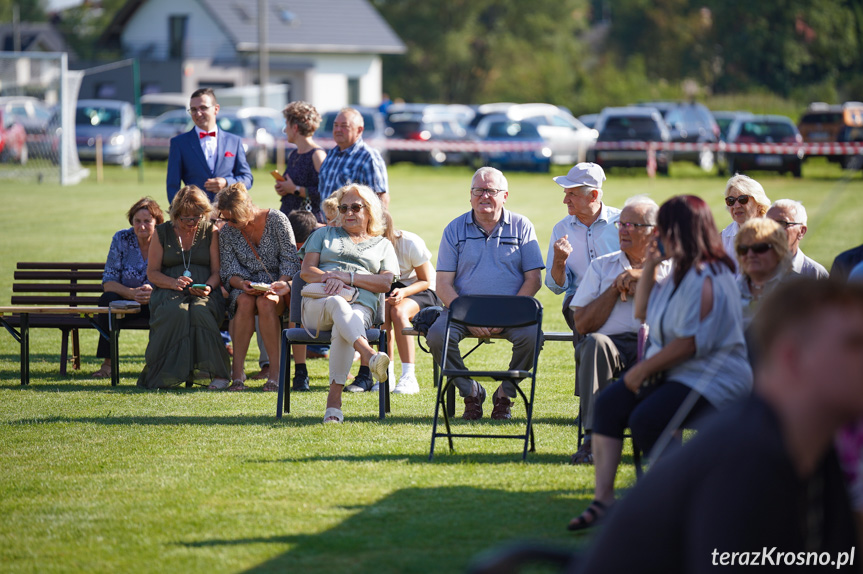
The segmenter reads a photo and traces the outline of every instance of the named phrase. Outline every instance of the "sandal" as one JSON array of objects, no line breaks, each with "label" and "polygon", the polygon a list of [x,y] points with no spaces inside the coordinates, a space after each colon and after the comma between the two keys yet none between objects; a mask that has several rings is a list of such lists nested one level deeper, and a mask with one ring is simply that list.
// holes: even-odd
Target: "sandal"
[{"label": "sandal", "polygon": [[216,378],[207,386],[208,390],[222,390],[228,387],[229,383],[228,379],[222,378]]},{"label": "sandal", "polygon": [[248,389],[244,384],[244,380],[240,379],[235,379],[227,389],[229,391],[244,391]]},{"label": "sandal", "polygon": [[111,377],[111,366],[109,365],[107,366],[103,364],[99,369],[91,374],[91,378],[101,379],[103,378],[107,378]]},{"label": "sandal", "polygon": [[325,424],[334,424],[342,423],[344,419],[343,412],[338,408],[330,407],[326,408],[324,417],[323,422]]},{"label": "sandal", "polygon": [[276,381],[269,379],[263,384],[262,390],[266,392],[274,392],[278,391],[279,385],[278,381]]},{"label": "sandal", "polygon": [[592,454],[591,441],[587,440],[582,443],[580,448],[571,456],[570,463],[572,465],[576,465],[585,464],[589,465],[594,463],[594,459]]},{"label": "sandal", "polygon": [[[567,530],[572,531],[578,531],[594,527],[604,518],[610,509],[610,505],[607,505],[597,500],[593,500],[583,513],[571,521],[567,526]],[[586,517],[590,517],[589,521]]]}]

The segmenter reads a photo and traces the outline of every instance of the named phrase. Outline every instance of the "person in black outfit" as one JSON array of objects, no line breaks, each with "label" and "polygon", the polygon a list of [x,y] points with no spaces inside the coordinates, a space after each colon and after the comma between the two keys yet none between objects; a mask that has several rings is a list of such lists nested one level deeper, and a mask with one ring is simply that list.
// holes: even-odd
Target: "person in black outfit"
[{"label": "person in black outfit", "polygon": [[843,282],[846,281],[851,270],[859,263],[863,260],[863,244],[854,248],[848,250],[841,253],[835,258],[830,271],[830,277]]},{"label": "person in black outfit", "polygon": [[752,565],[780,565],[781,572],[859,571],[860,551],[852,509],[832,442],[838,428],[863,414],[863,286],[802,279],[780,285],[764,303],[752,327],[763,357],[756,370],[755,394],[715,417],[710,425],[676,453],[661,460],[608,516],[605,525],[577,569],[580,574],[594,572],[713,572],[718,566],[722,572],[750,571]]}]

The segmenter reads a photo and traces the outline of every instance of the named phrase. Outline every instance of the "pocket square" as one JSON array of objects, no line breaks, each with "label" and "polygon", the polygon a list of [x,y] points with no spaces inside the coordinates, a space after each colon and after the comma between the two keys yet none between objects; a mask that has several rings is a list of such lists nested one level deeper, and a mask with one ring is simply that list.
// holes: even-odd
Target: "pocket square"
[{"label": "pocket square", "polygon": [[234,154],[231,152],[229,151],[225,153],[224,157],[234,157]]}]

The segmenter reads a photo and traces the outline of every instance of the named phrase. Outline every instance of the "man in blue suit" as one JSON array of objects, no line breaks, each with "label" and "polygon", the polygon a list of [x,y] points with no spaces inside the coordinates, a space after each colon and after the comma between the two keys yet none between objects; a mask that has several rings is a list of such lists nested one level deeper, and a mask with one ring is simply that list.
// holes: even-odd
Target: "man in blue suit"
[{"label": "man in blue suit", "polygon": [[213,90],[209,88],[200,88],[191,95],[189,112],[195,124],[195,128],[171,139],[166,184],[169,204],[181,187],[181,179],[184,185],[195,185],[204,190],[211,201],[222,188],[238,182],[244,183],[247,189],[252,189],[253,177],[245,155],[241,138],[218,128],[216,119],[219,109]]}]

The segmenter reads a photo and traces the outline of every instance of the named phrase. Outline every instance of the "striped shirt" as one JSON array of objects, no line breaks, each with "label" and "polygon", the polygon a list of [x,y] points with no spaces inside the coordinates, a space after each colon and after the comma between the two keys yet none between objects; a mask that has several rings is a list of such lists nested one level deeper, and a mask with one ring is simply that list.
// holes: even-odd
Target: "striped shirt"
[{"label": "striped shirt", "polygon": [[367,146],[361,138],[351,146],[343,151],[337,146],[329,150],[320,170],[318,190],[322,202],[340,188],[350,183],[355,183],[368,186],[377,194],[388,193],[387,169],[382,157],[378,151]]}]

